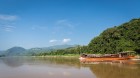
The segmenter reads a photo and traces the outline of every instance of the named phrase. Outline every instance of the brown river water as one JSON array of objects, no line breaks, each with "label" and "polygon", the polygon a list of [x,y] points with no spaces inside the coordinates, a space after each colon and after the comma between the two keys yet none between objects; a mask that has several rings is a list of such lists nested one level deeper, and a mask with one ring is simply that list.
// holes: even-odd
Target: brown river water
[{"label": "brown river water", "polygon": [[0,78],[140,78],[140,60],[130,60],[126,61],[108,62],[80,62],[78,58],[79,57],[1,57],[0,60]]}]

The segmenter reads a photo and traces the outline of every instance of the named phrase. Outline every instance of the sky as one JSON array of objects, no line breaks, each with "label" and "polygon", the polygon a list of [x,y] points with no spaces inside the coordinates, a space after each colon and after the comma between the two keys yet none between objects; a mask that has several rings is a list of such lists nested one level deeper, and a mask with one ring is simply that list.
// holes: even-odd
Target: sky
[{"label": "sky", "polygon": [[140,0],[0,0],[0,50],[5,50],[15,46],[19,46],[27,49],[31,48],[40,47],[46,47],[56,45],[68,44],[73,45],[77,44],[82,45],[88,45],[88,44],[93,38],[97,36],[103,31],[108,28],[120,25],[134,18],[139,18],[140,16]]}]

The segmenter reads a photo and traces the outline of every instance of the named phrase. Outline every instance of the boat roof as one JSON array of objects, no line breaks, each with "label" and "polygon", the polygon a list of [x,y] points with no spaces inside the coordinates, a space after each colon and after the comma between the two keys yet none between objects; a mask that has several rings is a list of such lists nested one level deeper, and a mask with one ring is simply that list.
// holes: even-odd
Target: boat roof
[{"label": "boat roof", "polygon": [[135,53],[135,51],[124,51],[122,52],[118,52],[121,53]]}]

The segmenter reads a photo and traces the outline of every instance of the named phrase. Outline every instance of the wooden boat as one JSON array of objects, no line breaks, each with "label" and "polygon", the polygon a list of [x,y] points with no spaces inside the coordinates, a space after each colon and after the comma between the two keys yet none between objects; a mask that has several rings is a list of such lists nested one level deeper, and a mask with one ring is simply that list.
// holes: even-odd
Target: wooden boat
[{"label": "wooden boat", "polygon": [[135,56],[134,55],[130,55],[130,52],[121,52],[117,54],[103,54],[105,55],[97,54],[82,54],[79,59],[80,59],[81,62],[93,62],[96,61],[94,62],[101,61],[112,61],[123,60],[127,60],[135,58]]}]

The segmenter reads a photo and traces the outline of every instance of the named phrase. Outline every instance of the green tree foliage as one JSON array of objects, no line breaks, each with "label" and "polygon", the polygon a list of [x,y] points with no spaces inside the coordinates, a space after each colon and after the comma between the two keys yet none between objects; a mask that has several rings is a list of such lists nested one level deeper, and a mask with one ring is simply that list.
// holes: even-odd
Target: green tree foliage
[{"label": "green tree foliage", "polygon": [[100,35],[93,39],[91,41],[88,45],[89,49],[89,51],[92,51],[92,53],[116,53],[118,52],[131,50],[132,51],[137,51],[137,53],[140,49],[140,19],[132,19],[131,21],[123,24],[119,26],[116,26],[112,28],[109,28],[102,32]]},{"label": "green tree foliage", "polygon": [[38,54],[34,54],[37,55],[43,56],[50,55],[64,55],[73,54],[90,53],[96,53],[100,54],[111,53],[116,53],[124,51],[137,51],[135,52],[140,53],[140,19],[132,19],[132,20],[119,26],[114,26],[113,28],[109,28],[104,31],[98,36],[92,39],[88,45],[86,46],[81,46],[79,45],[75,47],[66,48],[66,49],[53,50],[50,52],[42,52]]}]

